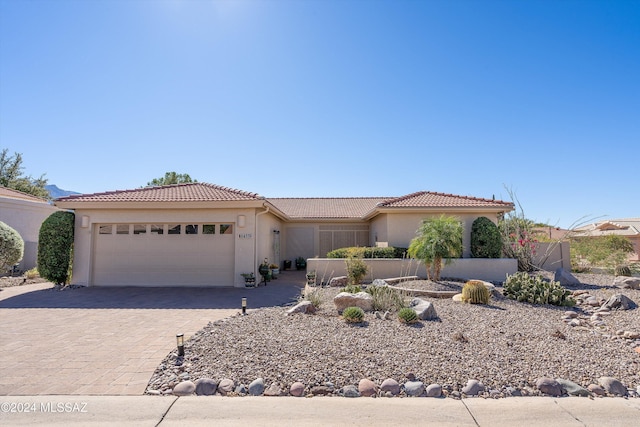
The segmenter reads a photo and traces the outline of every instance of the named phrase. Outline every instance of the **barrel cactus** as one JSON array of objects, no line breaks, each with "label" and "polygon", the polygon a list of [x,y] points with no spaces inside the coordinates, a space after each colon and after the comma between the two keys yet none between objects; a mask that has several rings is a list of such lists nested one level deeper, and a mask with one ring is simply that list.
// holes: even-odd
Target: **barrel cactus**
[{"label": "barrel cactus", "polygon": [[411,308],[406,307],[401,309],[398,313],[398,318],[401,323],[410,324],[415,323],[418,321],[418,317],[416,311]]},{"label": "barrel cactus", "polygon": [[615,276],[630,276],[632,275],[631,268],[627,265],[618,265],[620,266],[616,266],[614,272]]},{"label": "barrel cactus", "polygon": [[359,323],[363,321],[364,315],[364,311],[359,307],[347,307],[342,311],[342,316],[347,323]]},{"label": "barrel cactus", "polygon": [[482,281],[476,280],[471,280],[466,282],[462,290],[462,301],[467,302],[473,304],[488,304],[491,296],[489,289],[485,285]]}]

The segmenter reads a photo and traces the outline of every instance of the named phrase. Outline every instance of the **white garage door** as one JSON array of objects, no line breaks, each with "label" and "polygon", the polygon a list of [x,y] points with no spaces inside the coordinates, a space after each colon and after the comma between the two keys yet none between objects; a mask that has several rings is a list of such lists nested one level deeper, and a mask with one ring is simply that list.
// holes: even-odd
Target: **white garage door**
[{"label": "white garage door", "polygon": [[93,284],[97,286],[233,286],[234,264],[235,258],[233,224],[183,224],[174,223],[170,224],[100,224],[94,228],[93,271]]}]

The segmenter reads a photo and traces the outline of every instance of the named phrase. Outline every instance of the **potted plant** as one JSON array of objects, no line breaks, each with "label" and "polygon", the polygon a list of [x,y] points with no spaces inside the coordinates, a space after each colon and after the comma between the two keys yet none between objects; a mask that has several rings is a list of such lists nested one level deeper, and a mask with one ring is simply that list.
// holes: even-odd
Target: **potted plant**
[{"label": "potted plant", "polygon": [[292,261],[290,260],[284,260],[283,263],[283,270],[287,270],[291,268],[292,264]]},{"label": "potted plant", "polygon": [[311,271],[306,274],[307,285],[311,286],[315,286],[316,282],[316,273],[315,271]]},{"label": "potted plant", "polygon": [[307,265],[306,261],[303,257],[299,256],[301,257],[297,257],[295,260],[296,269],[299,270],[305,269]]},{"label": "potted plant", "polygon": [[279,273],[279,267],[277,264],[273,263],[272,262],[269,266],[269,267],[271,270],[272,278],[275,279],[276,279]]},{"label": "potted plant", "polygon": [[258,270],[259,274],[263,277],[265,284],[271,279],[271,270],[269,266],[268,260],[265,258],[263,262],[259,265]]},{"label": "potted plant", "polygon": [[242,272],[241,277],[242,275],[245,281],[245,286],[248,287],[255,287],[255,277],[253,272],[249,273],[243,273]]}]

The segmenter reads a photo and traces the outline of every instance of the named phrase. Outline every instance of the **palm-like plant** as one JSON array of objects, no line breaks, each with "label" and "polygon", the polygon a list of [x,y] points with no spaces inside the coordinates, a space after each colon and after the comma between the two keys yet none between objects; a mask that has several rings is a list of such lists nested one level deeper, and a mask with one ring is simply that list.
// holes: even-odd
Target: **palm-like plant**
[{"label": "palm-like plant", "polygon": [[419,260],[425,264],[428,278],[436,281],[440,279],[440,274],[444,260],[444,264],[450,264],[453,258],[459,258],[462,254],[462,243],[463,227],[459,219],[453,216],[441,215],[440,217],[424,219],[420,227],[416,232],[417,236],[411,241],[408,251],[410,256]]}]

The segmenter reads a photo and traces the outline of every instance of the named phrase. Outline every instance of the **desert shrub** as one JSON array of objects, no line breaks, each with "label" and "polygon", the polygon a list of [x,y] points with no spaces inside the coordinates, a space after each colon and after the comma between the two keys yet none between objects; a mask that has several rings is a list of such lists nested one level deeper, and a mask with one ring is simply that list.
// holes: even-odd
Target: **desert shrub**
[{"label": "desert shrub", "polygon": [[571,296],[571,291],[564,289],[559,282],[554,281],[548,282],[538,275],[532,276],[525,272],[518,272],[512,275],[508,275],[503,287],[503,292],[506,297],[521,302],[528,302],[534,304],[547,304],[559,306],[571,306],[575,305],[575,301]]},{"label": "desert shrub", "polygon": [[305,293],[304,298],[304,300],[311,302],[311,303],[316,309],[320,307],[322,304],[323,300],[321,294],[317,291],[319,290],[313,290],[313,291]]},{"label": "desert shrub", "polygon": [[34,279],[40,276],[39,275],[37,268],[32,268],[25,273],[26,278],[29,279]]},{"label": "desert shrub", "polygon": [[366,274],[367,274],[368,268],[367,264],[364,262],[362,258],[356,257],[352,257],[345,260],[348,280],[350,285],[359,285]]},{"label": "desert shrub", "polygon": [[24,241],[17,231],[5,223],[0,221],[0,272],[4,272],[10,269],[22,260],[24,253]]},{"label": "desert shrub", "polygon": [[631,276],[632,272],[630,266],[626,265],[620,265],[615,267],[614,272],[615,276]]},{"label": "desert shrub", "polygon": [[577,271],[580,269],[584,270],[593,267],[605,267],[610,273],[614,273],[617,267],[628,265],[628,255],[634,252],[634,247],[630,240],[623,236],[615,235],[605,235],[607,236],[587,237],[576,237],[571,240],[571,253],[572,267],[580,267],[575,269]]},{"label": "desert shrub", "polygon": [[361,323],[364,318],[364,311],[359,307],[347,307],[342,311],[342,316],[346,322],[351,323]]},{"label": "desert shrub", "polygon": [[490,291],[484,284],[482,281],[475,280],[471,280],[466,282],[462,290],[462,301],[467,302],[473,304],[488,304],[491,297]]},{"label": "desert shrub", "polygon": [[406,254],[407,248],[385,247],[346,247],[344,248],[338,248],[327,253],[327,258],[347,258],[351,257],[370,258],[403,258]]},{"label": "desert shrub", "polygon": [[496,224],[486,217],[478,217],[472,224],[470,240],[471,256],[477,258],[500,258],[502,254],[502,240],[500,232]]},{"label": "desert shrub", "polygon": [[416,311],[411,308],[405,307],[398,312],[398,318],[401,323],[410,324],[418,322],[418,317]]},{"label": "desert shrub", "polygon": [[387,286],[368,286],[365,291],[371,295],[373,300],[373,309],[380,311],[397,311],[401,309],[405,306],[406,293]]},{"label": "desert shrub", "polygon": [[362,291],[362,289],[360,285],[354,285],[350,284],[345,287],[341,289],[341,292],[345,292],[353,294],[355,294]]},{"label": "desert shrub", "polygon": [[75,217],[73,213],[64,211],[53,212],[42,224],[39,232],[38,253],[38,271],[42,277],[57,284],[65,284],[70,277],[70,268],[72,260],[72,251],[74,235],[74,221]]}]

